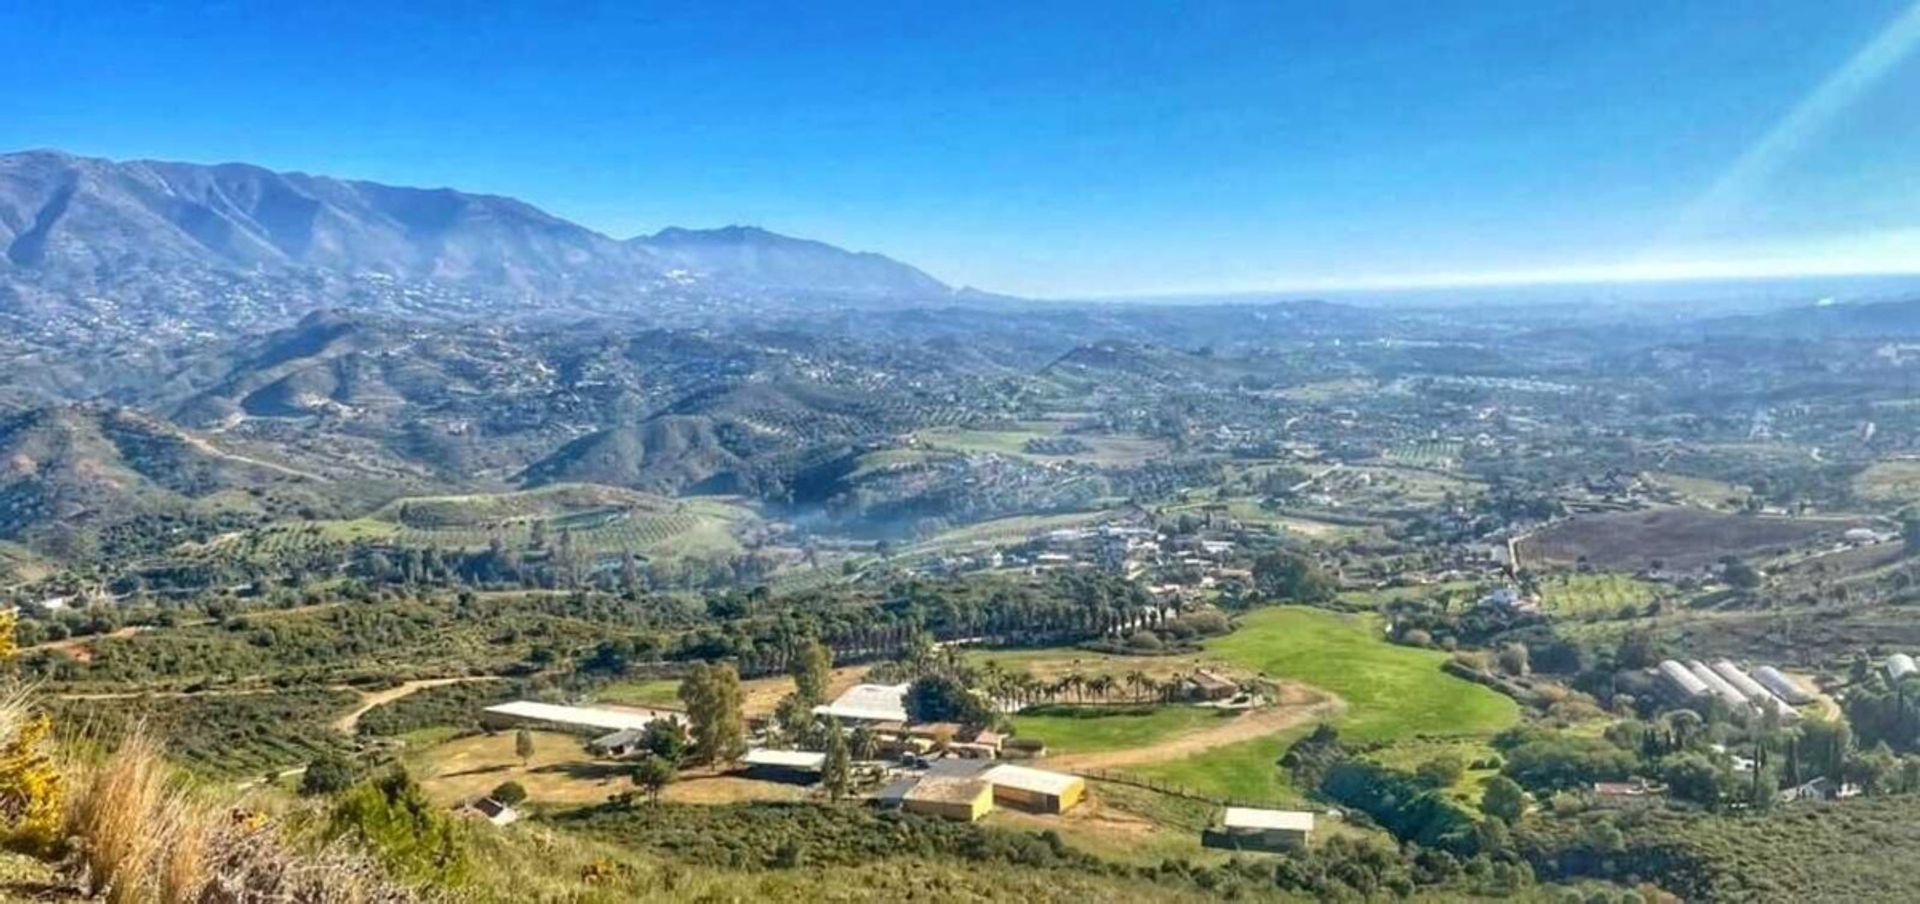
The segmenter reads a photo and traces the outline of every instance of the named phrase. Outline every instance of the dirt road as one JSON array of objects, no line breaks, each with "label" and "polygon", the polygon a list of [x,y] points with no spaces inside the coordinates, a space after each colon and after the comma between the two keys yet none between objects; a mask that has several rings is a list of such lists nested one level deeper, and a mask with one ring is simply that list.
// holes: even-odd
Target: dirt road
[{"label": "dirt road", "polygon": [[375,707],[401,699],[426,688],[477,681],[492,681],[500,679],[492,676],[462,676],[456,677],[408,681],[394,687],[376,691],[363,691],[360,704],[334,721],[333,728],[348,735],[354,734],[361,718]]},{"label": "dirt road", "polygon": [[1280,702],[1273,706],[1249,711],[1227,722],[1168,738],[1146,747],[1055,756],[1042,759],[1041,766],[1070,769],[1110,769],[1159,763],[1182,759],[1214,748],[1262,737],[1337,715],[1346,709],[1345,701],[1321,691],[1289,687]]}]

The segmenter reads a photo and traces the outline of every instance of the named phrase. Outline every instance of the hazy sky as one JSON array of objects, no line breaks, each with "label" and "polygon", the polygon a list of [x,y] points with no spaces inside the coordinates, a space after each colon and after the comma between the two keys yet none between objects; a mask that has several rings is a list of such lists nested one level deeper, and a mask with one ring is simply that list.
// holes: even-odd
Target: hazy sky
[{"label": "hazy sky", "polygon": [[749,223],[900,257],[956,284],[1049,296],[1764,271],[1920,270],[1920,9],[1912,0],[1594,0],[1177,3],[855,3],[363,4],[0,3],[0,150],[50,146],[97,156],[256,162],[270,167],[513,195],[618,237],[681,225]]}]

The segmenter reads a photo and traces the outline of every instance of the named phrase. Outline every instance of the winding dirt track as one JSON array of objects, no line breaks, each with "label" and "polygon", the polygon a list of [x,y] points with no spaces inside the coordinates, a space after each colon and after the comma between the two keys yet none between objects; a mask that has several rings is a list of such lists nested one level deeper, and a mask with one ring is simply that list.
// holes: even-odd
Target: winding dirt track
[{"label": "winding dirt track", "polygon": [[408,681],[394,687],[372,692],[362,692],[362,700],[355,708],[334,721],[333,728],[348,735],[354,734],[361,718],[373,708],[411,695],[427,688],[467,682],[500,680],[491,676],[463,676],[448,678],[426,679]]},{"label": "winding dirt track", "polygon": [[1304,724],[1336,716],[1347,708],[1346,701],[1318,690],[1288,687],[1276,705],[1247,712],[1227,722],[1168,738],[1151,746],[1048,757],[1040,761],[1041,765],[1069,769],[1109,769],[1159,763],[1182,759],[1214,748],[1262,737]]}]

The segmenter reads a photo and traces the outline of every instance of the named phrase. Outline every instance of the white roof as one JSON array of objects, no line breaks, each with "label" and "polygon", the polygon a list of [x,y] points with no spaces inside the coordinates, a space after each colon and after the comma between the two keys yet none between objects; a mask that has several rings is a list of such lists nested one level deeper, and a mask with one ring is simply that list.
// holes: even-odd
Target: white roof
[{"label": "white roof", "polygon": [[1232,828],[1310,832],[1315,818],[1311,812],[1260,809],[1240,807],[1227,807],[1222,825]]},{"label": "white roof", "polygon": [[830,703],[815,707],[813,712],[818,715],[829,715],[836,718],[875,721],[908,721],[904,700],[909,684],[892,685],[862,684],[854,686]]},{"label": "white roof", "polygon": [[484,711],[488,713],[554,724],[588,727],[610,731],[617,731],[625,729],[641,730],[658,718],[678,719],[678,715],[674,713],[634,709],[619,710],[559,705],[522,700],[487,707]]},{"label": "white roof", "polygon": [[749,750],[742,759],[745,764],[751,766],[770,766],[819,770],[823,768],[826,758],[826,753],[803,751],[760,748]]},{"label": "white roof", "polygon": [[1043,794],[1059,795],[1084,781],[1077,776],[1015,765],[998,765],[980,774],[982,778],[990,783]]}]

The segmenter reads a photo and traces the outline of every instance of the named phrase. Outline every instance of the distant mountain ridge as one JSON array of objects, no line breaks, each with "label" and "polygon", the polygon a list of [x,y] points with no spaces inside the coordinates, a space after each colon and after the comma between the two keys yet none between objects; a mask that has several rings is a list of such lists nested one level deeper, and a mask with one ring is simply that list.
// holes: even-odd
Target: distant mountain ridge
[{"label": "distant mountain ridge", "polygon": [[0,278],[26,276],[87,287],[111,284],[132,272],[311,270],[344,278],[367,275],[512,295],[552,304],[579,294],[639,298],[661,291],[766,292],[839,295],[921,302],[952,297],[954,290],[918,269],[881,256],[737,225],[713,230],[674,229],[622,241],[552,215],[516,198],[279,172],[241,163],[206,165],[143,160],[118,162],[48,150],[0,154]]}]

